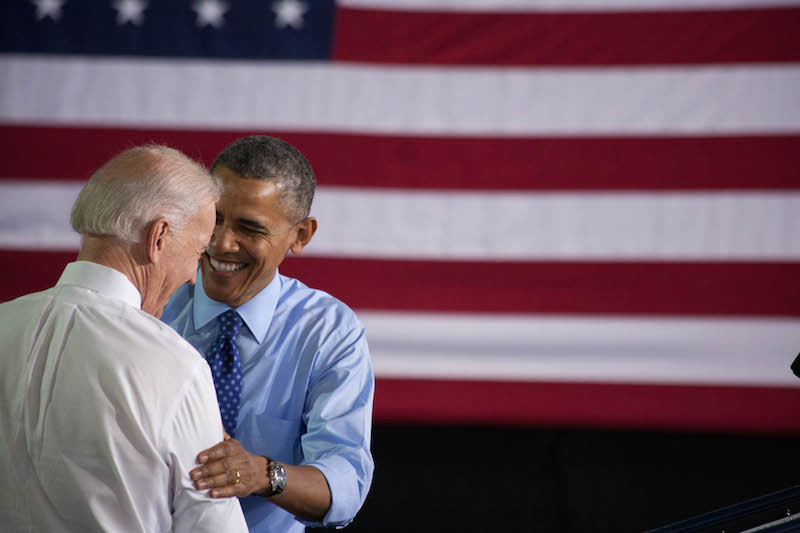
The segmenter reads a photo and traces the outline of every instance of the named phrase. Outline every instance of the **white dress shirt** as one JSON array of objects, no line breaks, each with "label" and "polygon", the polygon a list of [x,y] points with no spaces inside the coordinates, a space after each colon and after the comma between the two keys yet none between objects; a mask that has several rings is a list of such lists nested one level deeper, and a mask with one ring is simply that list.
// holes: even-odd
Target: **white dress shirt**
[{"label": "white dress shirt", "polygon": [[198,453],[223,439],[222,426],[210,369],[197,352],[168,326],[140,310],[141,296],[126,276],[110,268],[87,262],[69,263],[55,287],[0,305],[0,528],[4,531],[224,532],[248,531],[237,498],[213,499],[194,489],[189,474]]}]

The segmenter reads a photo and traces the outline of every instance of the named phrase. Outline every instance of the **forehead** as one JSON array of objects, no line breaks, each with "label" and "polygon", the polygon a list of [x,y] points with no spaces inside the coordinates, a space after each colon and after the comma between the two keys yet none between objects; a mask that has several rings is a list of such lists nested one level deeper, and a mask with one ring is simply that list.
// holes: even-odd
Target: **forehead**
[{"label": "forehead", "polygon": [[217,207],[228,216],[239,217],[257,220],[264,219],[271,220],[277,218],[285,218],[285,207],[282,200],[282,189],[276,182],[256,179],[245,179],[226,167],[220,166],[214,170],[214,174],[223,181],[223,192]]},{"label": "forehead", "polygon": [[190,230],[188,233],[189,238],[197,242],[207,242],[210,235],[214,227],[214,220],[215,206],[210,196],[207,203],[203,205],[193,217],[189,225]]}]

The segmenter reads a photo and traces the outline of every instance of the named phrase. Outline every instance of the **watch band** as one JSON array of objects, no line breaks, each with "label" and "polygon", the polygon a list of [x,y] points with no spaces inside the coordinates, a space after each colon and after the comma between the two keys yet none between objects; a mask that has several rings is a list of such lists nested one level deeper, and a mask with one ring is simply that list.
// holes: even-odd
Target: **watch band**
[{"label": "watch band", "polygon": [[270,481],[271,487],[258,495],[268,497],[282,493],[285,488],[287,479],[284,467],[278,462],[266,456],[264,456],[267,461],[267,476]]}]

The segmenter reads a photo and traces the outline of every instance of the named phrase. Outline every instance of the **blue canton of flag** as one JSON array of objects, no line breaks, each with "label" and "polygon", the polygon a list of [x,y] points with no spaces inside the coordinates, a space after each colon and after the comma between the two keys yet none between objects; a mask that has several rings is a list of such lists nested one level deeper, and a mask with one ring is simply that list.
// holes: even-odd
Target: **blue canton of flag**
[{"label": "blue canton of flag", "polygon": [[0,19],[0,51],[17,53],[81,54],[260,59],[321,60],[330,58],[334,0],[318,0],[303,2],[299,0],[259,1],[181,0],[162,2],[138,0],[11,0],[3,3]]}]

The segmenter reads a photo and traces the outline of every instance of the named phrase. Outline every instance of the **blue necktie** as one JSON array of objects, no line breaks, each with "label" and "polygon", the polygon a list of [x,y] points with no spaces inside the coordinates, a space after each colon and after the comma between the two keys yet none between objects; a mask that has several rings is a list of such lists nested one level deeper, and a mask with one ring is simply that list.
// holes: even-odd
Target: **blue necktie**
[{"label": "blue necktie", "polygon": [[232,309],[219,316],[219,334],[208,355],[208,359],[216,391],[224,428],[231,437],[235,437],[235,430],[238,416],[242,383],[241,362],[235,338],[243,324],[241,317]]}]

